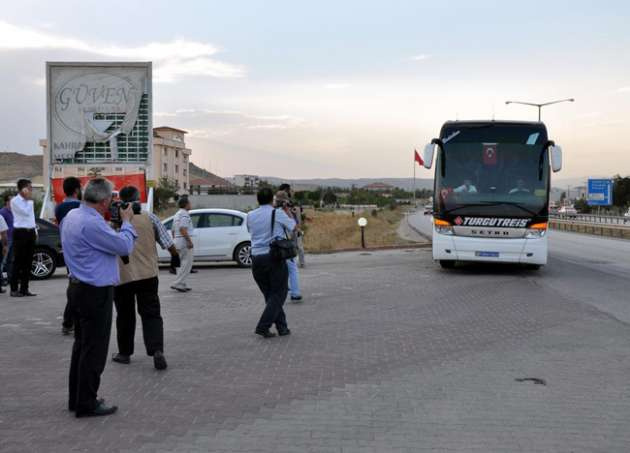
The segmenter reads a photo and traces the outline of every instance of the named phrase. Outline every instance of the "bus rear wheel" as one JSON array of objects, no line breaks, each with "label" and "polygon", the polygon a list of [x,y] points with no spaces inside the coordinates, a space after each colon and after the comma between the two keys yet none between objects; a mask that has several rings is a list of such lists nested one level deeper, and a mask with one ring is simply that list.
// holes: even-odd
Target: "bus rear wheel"
[{"label": "bus rear wheel", "polygon": [[450,269],[454,268],[455,264],[455,261],[451,260],[439,260],[439,263],[442,268],[446,269]]}]

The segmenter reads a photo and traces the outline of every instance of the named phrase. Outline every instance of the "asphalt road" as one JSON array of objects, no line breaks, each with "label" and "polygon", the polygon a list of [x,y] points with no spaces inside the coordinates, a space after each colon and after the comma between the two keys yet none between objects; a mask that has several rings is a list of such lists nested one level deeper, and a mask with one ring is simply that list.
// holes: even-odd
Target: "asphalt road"
[{"label": "asphalt road", "polygon": [[102,380],[101,395],[121,408],[113,417],[75,420],[66,410],[66,378],[72,340],[60,335],[60,316],[64,303],[64,276],[32,284],[39,297],[18,300],[0,295],[0,452],[46,451],[327,452],[625,452],[630,451],[630,317],[628,260],[617,261],[627,250],[625,242],[552,233],[550,264],[537,272],[510,266],[466,266],[446,271],[431,261],[430,249],[420,249],[310,256],[301,277],[305,302],[286,306],[292,336],[263,340],[252,333],[263,303],[249,271],[229,266],[208,266],[191,278],[194,291],[183,296],[168,289],[173,276],[163,271],[160,284],[169,370],[157,373],[144,353],[139,331],[131,366],[108,363]]}]

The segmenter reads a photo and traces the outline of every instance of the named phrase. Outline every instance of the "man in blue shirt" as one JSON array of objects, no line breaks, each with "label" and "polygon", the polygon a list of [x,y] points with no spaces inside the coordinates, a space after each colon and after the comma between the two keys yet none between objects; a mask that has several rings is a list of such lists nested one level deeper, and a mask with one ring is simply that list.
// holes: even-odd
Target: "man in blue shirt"
[{"label": "man in blue shirt", "polygon": [[283,238],[287,232],[291,234],[296,226],[296,222],[287,215],[288,206],[283,209],[275,209],[275,220],[272,226],[272,215],[274,211],[273,203],[273,192],[268,188],[262,188],[257,195],[259,208],[249,213],[247,219],[247,226],[251,236],[252,274],[265,298],[265,308],[254,332],[267,339],[276,335],[269,330],[274,323],[280,336],[289,335],[291,332],[288,327],[283,307],[288,293],[288,270],[286,261],[272,259],[270,252],[270,243],[276,238]]},{"label": "man in blue shirt", "polygon": [[[60,225],[62,221],[71,210],[79,207],[81,198],[81,183],[79,179],[75,177],[69,177],[64,179],[63,184],[63,190],[66,196],[63,202],[58,205],[55,209],[55,217],[58,225]],[[68,300],[68,298],[66,304],[63,315],[62,330],[62,335],[69,335],[73,329],[73,322]]]},{"label": "man in blue shirt", "polygon": [[12,240],[13,238],[13,214],[11,211],[11,198],[13,198],[13,193],[6,193],[4,196],[4,207],[0,210],[0,214],[6,223],[8,228],[7,233],[7,253],[3,253],[2,260],[2,265],[0,265],[0,273],[7,272],[7,277],[5,280],[4,275],[0,275],[0,288],[8,284],[11,277],[11,261],[13,254]]},{"label": "man in blue shirt", "polygon": [[1,271],[7,273],[7,281],[2,277],[1,285],[6,285],[10,279],[12,256],[12,245],[13,225],[14,219],[10,207],[10,202],[14,195],[13,193],[6,193],[4,196],[4,207],[0,211],[0,216],[2,216],[7,224],[8,228],[7,234],[8,244],[8,251],[6,255],[4,255],[2,262]]},{"label": "man in blue shirt", "polygon": [[89,181],[85,188],[83,204],[66,215],[61,224],[61,239],[63,244],[65,261],[70,273],[70,284],[68,293],[75,329],[69,380],[69,410],[76,411],[76,417],[109,415],[117,410],[117,406],[106,406],[103,399],[97,399],[100,377],[105,367],[111,331],[114,287],[119,281],[118,256],[131,256],[137,234],[130,222],[133,216],[131,205],[120,211],[122,225],[118,233],[103,220],[112,200],[112,184],[104,178],[96,178]]}]

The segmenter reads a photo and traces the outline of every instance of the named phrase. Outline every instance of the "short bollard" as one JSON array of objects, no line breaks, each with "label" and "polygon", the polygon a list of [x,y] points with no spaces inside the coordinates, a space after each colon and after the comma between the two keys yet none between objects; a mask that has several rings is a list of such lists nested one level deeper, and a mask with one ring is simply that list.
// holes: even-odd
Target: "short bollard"
[{"label": "short bollard", "polygon": [[365,228],[367,225],[367,219],[363,217],[360,217],[357,222],[359,226],[361,229],[361,246],[364,250],[366,248],[365,243]]}]

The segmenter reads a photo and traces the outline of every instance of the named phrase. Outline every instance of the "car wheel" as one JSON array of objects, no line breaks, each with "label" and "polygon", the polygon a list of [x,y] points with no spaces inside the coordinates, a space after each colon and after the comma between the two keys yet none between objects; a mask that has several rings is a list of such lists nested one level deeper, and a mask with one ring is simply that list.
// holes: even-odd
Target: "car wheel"
[{"label": "car wheel", "polygon": [[450,269],[454,268],[455,264],[455,261],[453,260],[439,260],[439,263],[442,268],[446,269]]},{"label": "car wheel", "polygon": [[234,257],[240,267],[251,267],[252,263],[251,252],[251,243],[242,243],[237,246],[234,253]]},{"label": "car wheel", "polygon": [[34,250],[31,269],[31,277],[36,280],[41,280],[46,279],[52,276],[56,269],[56,258],[52,252],[47,249],[38,248]]}]

